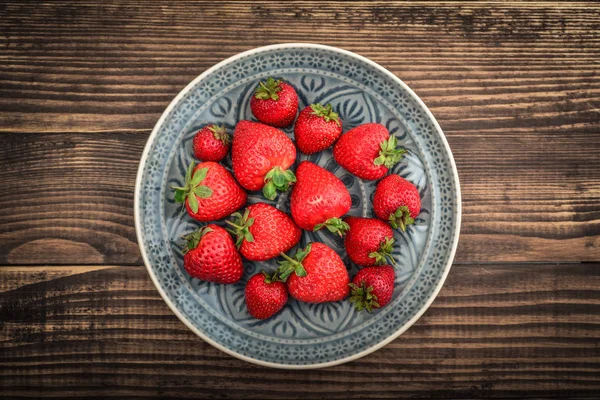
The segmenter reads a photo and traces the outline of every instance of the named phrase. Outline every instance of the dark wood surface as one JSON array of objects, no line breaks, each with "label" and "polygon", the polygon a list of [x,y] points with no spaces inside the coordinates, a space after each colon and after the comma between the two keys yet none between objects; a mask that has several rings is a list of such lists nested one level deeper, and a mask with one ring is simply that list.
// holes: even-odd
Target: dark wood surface
[{"label": "dark wood surface", "polygon": [[[263,2],[0,2],[0,334],[0,398],[320,398],[327,399],[419,397],[430,398],[598,398],[600,394],[600,9],[599,3],[533,2],[413,3],[379,2],[304,2],[278,4]],[[463,226],[455,264],[440,295],[418,323],[388,346],[358,361],[321,371],[284,371],[252,367],[209,346],[189,331],[163,303],[143,267],[133,227],[133,191],[137,164],[150,130],[171,99],[193,78],[218,61],[250,48],[279,42],[313,42],[338,46],[371,58],[404,80],[428,105],[444,129],[457,161],[463,196]]]}]

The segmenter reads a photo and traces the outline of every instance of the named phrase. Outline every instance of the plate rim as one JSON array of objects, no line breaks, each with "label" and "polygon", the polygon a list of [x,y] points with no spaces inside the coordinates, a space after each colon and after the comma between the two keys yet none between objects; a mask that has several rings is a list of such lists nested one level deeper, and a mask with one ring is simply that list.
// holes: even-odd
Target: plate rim
[{"label": "plate rim", "polygon": [[[459,177],[454,158],[446,137],[437,120],[422,100],[410,87],[394,74],[379,64],[359,54],[333,46],[311,43],[291,42],[293,43],[281,43],[258,47],[238,53],[221,61],[204,71],[184,87],[174,98],[163,112],[153,128],[144,147],[138,168],[134,189],[134,219],[137,242],[146,269],[153,283],[163,300],[177,317],[193,332],[204,341],[223,352],[242,360],[257,365],[274,368],[294,370],[324,368],[342,364],[361,358],[383,347],[398,337],[412,326],[429,308],[438,295],[445,282],[453,263],[459,239],[462,215],[462,201]],[[322,363],[306,364],[282,364],[260,360],[240,354],[214,341],[191,324],[171,301],[163,290],[151,268],[145,245],[142,241],[142,228],[140,218],[140,200],[144,167],[154,140],[158,134],[160,127],[176,105],[199,81],[221,67],[241,58],[265,51],[295,48],[299,47],[326,50],[357,58],[363,62],[378,70],[398,84],[409,93],[413,95],[415,100],[432,122],[435,128],[441,133],[440,137],[449,159],[453,177],[457,183],[456,188],[457,207],[456,234],[449,250],[450,256],[439,281],[433,291],[431,296],[413,317],[395,332],[376,344],[358,353],[340,359]]]}]

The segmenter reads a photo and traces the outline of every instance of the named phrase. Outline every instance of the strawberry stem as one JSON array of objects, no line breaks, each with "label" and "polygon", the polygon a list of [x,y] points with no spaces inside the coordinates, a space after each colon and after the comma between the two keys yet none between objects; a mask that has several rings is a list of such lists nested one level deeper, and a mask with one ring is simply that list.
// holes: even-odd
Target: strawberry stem
[{"label": "strawberry stem", "polygon": [[397,148],[398,144],[396,137],[392,135],[386,140],[380,143],[380,147],[379,156],[374,159],[374,164],[377,166],[383,165],[387,168],[391,168],[402,159],[403,155],[408,151],[402,148]]},{"label": "strawberry stem", "polygon": [[331,232],[338,234],[341,238],[351,227],[345,222],[339,218],[334,217],[328,219],[323,223],[317,224],[313,229],[314,233],[315,232],[325,227]]},{"label": "strawberry stem", "polygon": [[254,223],[254,218],[249,218],[250,209],[245,209],[243,216],[240,212],[236,212],[231,215],[234,219],[235,223],[228,220],[225,221],[227,224],[235,228],[232,232],[236,238],[236,245],[238,249],[239,249],[245,239],[248,242],[254,242],[254,238],[252,234],[249,229]]},{"label": "strawberry stem", "polygon": [[405,233],[407,226],[412,224],[416,221],[411,217],[409,207],[404,205],[399,207],[394,213],[390,214],[389,219],[391,226],[396,229],[400,228]]},{"label": "strawberry stem", "polygon": [[263,193],[264,197],[270,200],[274,200],[277,196],[277,192],[285,192],[290,188],[288,187],[296,181],[296,177],[294,173],[289,169],[284,171],[280,166],[275,166],[266,174],[264,180],[265,184],[263,187]]},{"label": "strawberry stem", "polygon": [[289,277],[292,273],[296,273],[297,277],[303,277],[307,275],[307,273],[302,263],[302,262],[311,251],[312,244],[309,243],[304,249],[298,250],[293,258],[289,256],[284,253],[279,254],[286,260],[279,262],[280,266],[277,270],[276,273],[278,277],[282,282],[286,282]]},{"label": "strawberry stem", "polygon": [[393,238],[386,238],[380,244],[379,249],[375,252],[370,253],[369,257],[375,259],[375,265],[383,265],[389,263],[390,265],[394,265],[396,261],[392,254],[393,250],[393,246],[395,241]]}]

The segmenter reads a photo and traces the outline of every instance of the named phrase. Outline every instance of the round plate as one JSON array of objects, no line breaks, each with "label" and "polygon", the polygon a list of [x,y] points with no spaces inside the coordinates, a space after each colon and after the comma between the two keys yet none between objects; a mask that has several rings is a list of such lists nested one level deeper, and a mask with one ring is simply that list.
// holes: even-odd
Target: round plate
[{"label": "round plate", "polygon": [[[460,188],[453,157],[441,129],[428,109],[409,87],[388,71],[368,59],[338,48],[309,44],[284,44],[259,48],[236,55],[208,69],[181,91],[164,112],[151,134],[142,156],[135,189],[135,212],[136,230],[141,252],[151,278],[167,304],[186,325],[203,339],[221,350],[244,360],[262,365],[285,368],[313,368],[335,365],[361,357],[381,347],[401,334],[422,315],[439,291],[449,271],[457,245],[461,212]],[[276,259],[265,262],[244,262],[244,276],[237,285],[224,285],[202,282],[187,275],[182,265],[181,236],[198,228],[199,224],[187,216],[174,201],[171,185],[181,185],[187,166],[193,159],[191,144],[195,131],[206,123],[224,124],[231,133],[238,120],[254,120],[248,104],[258,81],[270,76],[279,77],[294,86],[299,96],[300,109],[312,103],[331,103],[342,119],[344,132],[363,123],[374,122],[383,124],[409,152],[391,172],[405,177],[416,185],[422,197],[422,210],[415,224],[395,234],[396,284],[392,303],[372,313],[354,311],[349,301],[320,304],[308,304],[291,300],[278,315],[265,321],[254,320],[245,309],[244,286],[249,277],[263,269],[272,270],[277,266]],[[372,202],[376,181],[361,181],[337,165],[328,150],[312,156],[298,155],[296,163],[308,159],[336,174],[346,185],[352,196],[351,215],[373,216]],[[304,231],[300,246],[315,240],[321,241],[333,248],[344,258],[351,276],[359,269],[346,256],[342,240],[324,230],[316,233]],[[289,213],[288,194],[282,194],[272,204]],[[249,203],[265,201],[259,191],[249,194]],[[293,139],[293,127],[284,131]],[[229,157],[223,163],[229,169],[232,163]]]}]

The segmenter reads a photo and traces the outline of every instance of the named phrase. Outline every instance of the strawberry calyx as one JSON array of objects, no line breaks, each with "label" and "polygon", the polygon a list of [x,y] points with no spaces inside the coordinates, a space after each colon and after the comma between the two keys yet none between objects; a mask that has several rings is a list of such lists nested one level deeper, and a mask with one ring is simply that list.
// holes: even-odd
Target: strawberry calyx
[{"label": "strawberry calyx", "polygon": [[226,229],[236,237],[236,245],[238,249],[239,249],[245,239],[248,242],[254,242],[254,238],[252,234],[249,229],[254,223],[254,218],[249,218],[249,209],[246,209],[243,215],[239,212],[236,212],[230,215],[234,217],[234,221],[224,221],[232,227],[232,229]]},{"label": "strawberry calyx", "polygon": [[221,125],[222,126],[215,125],[211,125],[207,128],[212,132],[215,139],[221,141],[224,145],[228,145],[231,141],[231,137],[230,136],[226,131],[225,127]]},{"label": "strawberry calyx", "polygon": [[316,225],[313,229],[314,233],[315,232],[325,227],[331,232],[337,234],[341,237],[351,228],[346,222],[339,218],[336,217],[327,219],[325,222]]},{"label": "strawberry calyx", "polygon": [[266,82],[261,81],[258,86],[255,90],[255,95],[254,93],[255,98],[262,100],[266,100],[270,99],[276,102],[279,98],[278,92],[282,90],[281,83],[283,82],[280,80],[276,80],[270,76]]},{"label": "strawberry calyx", "polygon": [[183,236],[183,239],[187,241],[183,248],[183,252],[184,254],[191,250],[195,249],[198,245],[202,237],[208,233],[213,231],[211,227],[204,226],[193,232],[189,234]]},{"label": "strawberry calyx", "polygon": [[324,106],[319,103],[309,105],[313,111],[312,114],[323,118],[327,122],[333,121],[337,123],[338,126],[341,126],[338,113],[334,112],[330,103]]},{"label": "strawberry calyx", "polygon": [[406,227],[414,223],[415,221],[410,215],[410,211],[408,206],[404,205],[399,207],[394,213],[390,214],[389,219],[391,226],[396,229],[399,228],[404,232],[406,231]]},{"label": "strawberry calyx", "polygon": [[282,281],[282,282],[286,282],[289,277],[292,273],[296,273],[297,277],[303,277],[307,275],[307,273],[302,263],[302,262],[311,251],[312,244],[309,244],[303,249],[298,250],[293,258],[288,256],[284,253],[279,253],[284,259],[284,261],[279,261],[279,267],[276,272],[278,279]]},{"label": "strawberry calyx", "polygon": [[174,186],[171,188],[175,190],[174,199],[177,203],[184,203],[187,199],[190,209],[195,213],[197,213],[199,207],[198,198],[204,199],[212,196],[213,192],[211,188],[207,186],[201,185],[206,177],[209,168],[200,168],[194,172],[195,164],[193,160],[186,171],[185,183],[184,187]]},{"label": "strawberry calyx", "polygon": [[275,272],[269,273],[265,271],[261,271],[264,276],[264,281],[266,284],[270,284],[276,282],[282,282],[276,270]]},{"label": "strawberry calyx", "polygon": [[274,200],[277,196],[277,192],[286,192],[289,188],[290,184],[296,183],[296,177],[294,173],[290,170],[284,170],[279,166],[275,166],[265,175],[264,180],[265,184],[263,188],[263,193],[264,197],[270,200]]},{"label": "strawberry calyx", "polygon": [[379,156],[374,159],[374,164],[377,166],[383,165],[388,168],[392,167],[401,160],[404,154],[408,151],[402,148],[397,148],[398,144],[397,138],[392,135],[386,140],[380,143],[380,147]]},{"label": "strawberry calyx", "polygon": [[378,301],[377,303],[378,297],[372,293],[374,289],[372,285],[367,287],[364,281],[362,281],[360,286],[353,283],[348,283],[351,289],[351,293],[350,302],[354,304],[356,311],[362,311],[364,308],[367,312],[371,313],[373,308],[380,308]]},{"label": "strawberry calyx", "polygon": [[375,259],[375,265],[381,265],[388,264],[395,265],[395,260],[392,255],[394,242],[395,242],[394,238],[386,238],[380,244],[378,251],[369,253],[369,257]]}]

